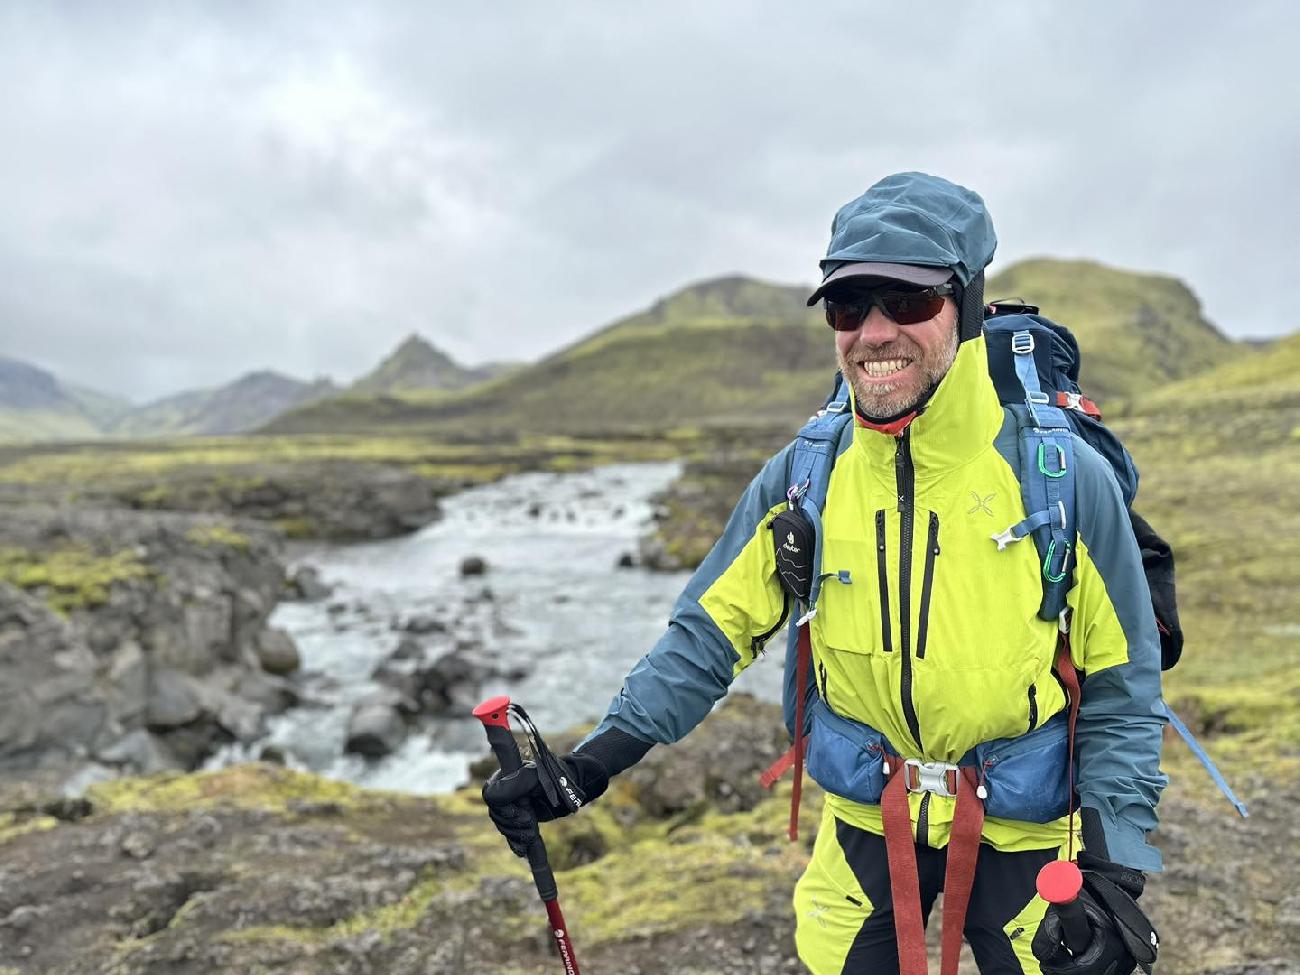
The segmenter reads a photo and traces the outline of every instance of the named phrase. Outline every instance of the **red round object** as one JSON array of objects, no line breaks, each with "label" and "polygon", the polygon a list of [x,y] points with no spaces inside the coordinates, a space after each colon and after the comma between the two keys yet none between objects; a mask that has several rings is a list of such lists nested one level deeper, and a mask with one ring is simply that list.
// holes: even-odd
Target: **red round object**
[{"label": "red round object", "polygon": [[1074,861],[1054,861],[1045,865],[1040,871],[1036,880],[1036,885],[1039,896],[1049,903],[1060,905],[1071,903],[1077,898],[1082,886],[1082,874]]},{"label": "red round object", "polygon": [[472,710],[472,714],[486,726],[496,726],[509,729],[509,713],[510,697],[502,695],[486,700]]}]

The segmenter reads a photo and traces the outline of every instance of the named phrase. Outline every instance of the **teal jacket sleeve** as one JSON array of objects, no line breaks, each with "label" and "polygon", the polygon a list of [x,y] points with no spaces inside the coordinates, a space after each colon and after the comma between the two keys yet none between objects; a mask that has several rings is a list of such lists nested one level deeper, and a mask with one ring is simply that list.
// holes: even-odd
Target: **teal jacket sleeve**
[{"label": "teal jacket sleeve", "polygon": [[1141,871],[1161,870],[1160,851],[1148,843],[1147,834],[1157,826],[1156,805],[1167,780],[1160,770],[1162,735],[1167,720],[1161,696],[1159,639],[1140,553],[1118,485],[1107,463],[1081,440],[1075,442],[1079,553],[1077,584],[1070,600],[1075,610],[1071,636],[1075,662],[1085,670],[1076,739],[1077,787],[1085,846],[1094,854]]},{"label": "teal jacket sleeve", "polygon": [[[752,639],[776,623],[785,602],[773,573],[760,578],[761,553],[754,549],[771,545],[763,528],[772,510],[786,501],[790,445],[769,460],[754,478],[730,516],[724,532],[690,580],[675,605],[666,632],[629,673],[603,720],[583,744],[613,727],[644,742],[669,744],[682,738],[703,719],[728,689],[738,666],[753,658]],[[738,586],[745,594],[730,601],[726,611],[718,610],[718,589],[736,592]],[[726,573],[725,587],[718,585]]]}]

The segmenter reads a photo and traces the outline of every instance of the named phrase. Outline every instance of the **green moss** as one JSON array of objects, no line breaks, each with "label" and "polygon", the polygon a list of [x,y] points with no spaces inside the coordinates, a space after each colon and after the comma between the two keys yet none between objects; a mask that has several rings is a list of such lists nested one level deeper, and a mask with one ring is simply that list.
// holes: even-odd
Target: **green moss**
[{"label": "green moss", "polygon": [[0,578],[22,589],[40,593],[51,608],[64,615],[73,610],[93,608],[107,602],[113,583],[153,577],[152,569],[142,563],[134,550],[124,550],[108,555],[99,555],[87,547],[66,545],[49,551],[41,552],[20,548],[0,548]]},{"label": "green moss", "polygon": [[230,931],[221,936],[221,940],[229,942],[274,940],[304,943],[322,943],[375,930],[386,936],[395,931],[410,929],[426,914],[431,904],[444,892],[445,880],[434,876],[426,876],[415,884],[400,898],[392,904],[364,911],[325,927],[301,927],[285,925],[250,927]]},{"label": "green moss", "polygon": [[306,518],[297,517],[280,519],[274,522],[275,526],[283,533],[286,538],[299,540],[312,538],[317,536],[320,530],[316,523]]},{"label": "green moss", "polygon": [[332,803],[346,809],[357,810],[411,799],[393,794],[359,788],[350,784],[267,764],[246,764],[211,772],[193,773],[167,772],[148,777],[124,778],[92,785],[85,793],[97,811],[111,814],[127,812],[171,812],[215,806],[285,812],[295,803]]},{"label": "green moss", "polygon": [[[0,814],[0,845],[28,833],[51,829],[59,826],[59,820],[49,816],[19,816],[13,813]],[[5,971],[0,968],[0,975]]]},{"label": "green moss", "polygon": [[190,541],[205,547],[216,547],[231,548],[246,552],[250,547],[250,542],[247,536],[222,523],[215,522],[195,526],[187,531],[185,537]]}]

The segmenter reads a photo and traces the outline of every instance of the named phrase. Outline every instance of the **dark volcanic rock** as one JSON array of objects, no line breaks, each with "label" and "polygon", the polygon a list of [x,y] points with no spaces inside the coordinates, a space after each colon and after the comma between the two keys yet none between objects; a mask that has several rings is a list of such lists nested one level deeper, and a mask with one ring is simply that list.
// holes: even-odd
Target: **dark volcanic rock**
[{"label": "dark volcanic rock", "polygon": [[358,702],[354,707],[348,723],[345,751],[373,759],[382,757],[395,751],[406,738],[408,727],[399,705],[389,695],[377,695]]},{"label": "dark volcanic rock", "polygon": [[97,661],[75,629],[36,599],[0,581],[0,769],[18,769],[71,762],[86,757],[109,727],[112,717],[104,689],[97,682]]},{"label": "dark volcanic rock", "polygon": [[460,565],[460,574],[463,577],[478,576],[484,575],[487,571],[488,567],[485,559],[479,556],[467,556],[462,561]]},{"label": "dark volcanic rock", "polygon": [[295,568],[286,583],[286,599],[304,602],[318,602],[329,598],[333,591],[333,587],[325,584],[320,579],[319,572],[312,566],[303,565]]},{"label": "dark volcanic rock", "polygon": [[268,627],[260,636],[257,642],[257,657],[263,669],[272,675],[285,676],[298,670],[301,664],[301,659],[296,645],[290,635],[282,629]]},{"label": "dark volcanic rock", "polygon": [[[95,755],[110,764],[136,770],[155,769],[161,761],[189,766],[203,761],[218,745],[236,738],[246,740],[260,735],[266,715],[286,707],[292,696],[281,694],[261,668],[261,654],[270,646],[283,664],[285,649],[266,628],[267,618],[284,589],[280,537],[259,525],[177,514],[29,506],[0,512],[0,545],[41,569],[32,576],[51,580],[28,593],[0,584],[0,767],[21,771],[54,765],[68,768]],[[150,743],[133,732],[152,733],[158,739]]]}]

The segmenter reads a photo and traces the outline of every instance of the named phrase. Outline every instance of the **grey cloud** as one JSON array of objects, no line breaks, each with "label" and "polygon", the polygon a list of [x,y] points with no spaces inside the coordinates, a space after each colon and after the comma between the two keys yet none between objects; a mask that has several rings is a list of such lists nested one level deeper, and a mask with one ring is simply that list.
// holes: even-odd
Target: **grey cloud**
[{"label": "grey cloud", "polygon": [[1021,2],[931,5],[671,3],[633,10],[591,3],[485,7],[391,3],[8,5],[0,10],[0,84],[19,95],[0,106],[0,351],[44,364],[75,380],[145,398],[263,368],[351,379],[409,331],[420,330],[463,360],[537,356],[690,280],[739,270],[785,281],[811,281],[833,209],[884,173],[906,167],[941,172],[984,193],[1000,230],[999,264],[1033,254],[1081,255],[1184,276],[1203,297],[1211,317],[1233,334],[1279,334],[1297,325],[1287,295],[1277,284],[1294,263],[1300,130],[1289,122],[1290,49],[1300,12],[1283,2],[1165,7],[1108,2],[1069,7]]}]

